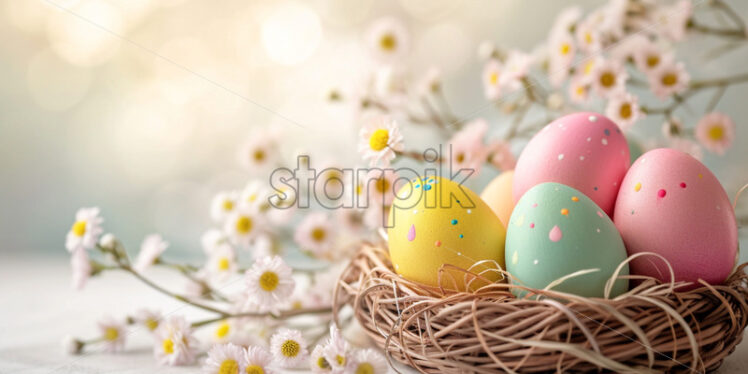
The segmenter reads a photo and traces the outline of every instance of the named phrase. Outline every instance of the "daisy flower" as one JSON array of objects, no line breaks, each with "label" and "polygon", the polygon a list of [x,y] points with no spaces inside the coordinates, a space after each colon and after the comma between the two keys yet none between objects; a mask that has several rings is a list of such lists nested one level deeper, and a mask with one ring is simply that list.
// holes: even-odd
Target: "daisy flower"
[{"label": "daisy flower", "polygon": [[98,245],[103,248],[111,251],[115,250],[118,244],[118,242],[116,238],[113,234],[109,233],[105,233],[99,240],[99,241]]},{"label": "daisy flower", "polygon": [[657,30],[660,34],[674,41],[680,41],[685,36],[687,24],[693,12],[693,6],[690,0],[682,0],[673,4],[665,5],[661,5],[654,9],[652,13],[652,18],[658,27]]},{"label": "daisy flower", "polygon": [[254,133],[249,140],[240,148],[238,157],[241,165],[245,167],[250,173],[257,174],[258,171],[266,170],[277,163],[279,156],[279,146],[275,132],[263,129]]},{"label": "daisy flower", "polygon": [[518,89],[522,86],[522,80],[527,74],[533,59],[530,55],[518,50],[511,50],[509,53],[504,65],[503,72],[500,81],[501,86],[511,92]]},{"label": "daisy flower", "polygon": [[63,347],[66,353],[70,355],[76,355],[81,354],[86,343],[72,336],[68,335],[62,340]]},{"label": "daisy flower", "polygon": [[217,248],[223,245],[228,244],[228,238],[224,232],[220,230],[216,229],[211,229],[202,234],[201,239],[200,239],[203,250],[206,255],[210,255]]},{"label": "daisy flower", "polygon": [[580,22],[575,29],[574,35],[576,43],[581,51],[588,53],[595,53],[599,51],[602,45],[601,39],[601,35],[599,30],[599,26],[594,24],[589,18],[583,22]]},{"label": "daisy flower", "polygon": [[336,201],[340,199],[344,196],[346,180],[346,176],[343,170],[337,167],[332,166],[328,166],[317,172],[317,176],[314,181],[314,188],[316,197],[328,201]]},{"label": "daisy flower", "polygon": [[659,67],[653,71],[648,75],[650,88],[654,94],[663,99],[671,95],[681,93],[687,89],[690,80],[690,76],[682,63],[677,63],[670,61],[662,61]]},{"label": "daisy flower", "polygon": [[582,104],[587,102],[590,96],[590,86],[587,80],[578,76],[571,79],[568,88],[568,95],[571,101],[577,104]]},{"label": "daisy flower", "polygon": [[87,281],[92,274],[92,268],[88,254],[85,250],[80,249],[73,252],[70,260],[72,272],[72,285],[73,289],[80,290],[84,287]]},{"label": "daisy flower", "polygon": [[373,22],[368,29],[365,37],[367,45],[373,57],[378,61],[387,63],[392,62],[404,56],[409,48],[409,35],[407,30],[403,23],[396,19],[391,17],[384,17]]},{"label": "daisy flower", "polygon": [[205,270],[201,269],[193,274],[191,278],[187,280],[185,287],[185,296],[192,298],[202,298],[208,295],[210,291],[207,287],[207,275]]},{"label": "daisy flower", "polygon": [[638,97],[625,92],[620,92],[611,97],[607,104],[605,114],[623,130],[627,130],[638,120],[644,116],[640,109],[638,102]]},{"label": "daisy flower", "polygon": [[159,325],[162,318],[161,313],[157,311],[146,309],[141,309],[135,313],[134,319],[137,323],[141,324],[147,328],[151,332],[155,332]]},{"label": "daisy flower", "polygon": [[663,61],[672,61],[672,54],[663,52],[656,44],[646,39],[646,41],[639,44],[633,53],[632,57],[638,69],[648,75],[654,72],[660,66]]},{"label": "daisy flower", "polygon": [[112,353],[122,351],[124,347],[126,335],[125,325],[109,317],[106,317],[97,324],[101,334],[102,343],[103,342],[105,351]]},{"label": "daisy flower", "polygon": [[240,346],[230,343],[226,344],[214,344],[208,352],[208,355],[202,368],[203,374],[241,374],[245,373],[246,363],[245,350]]},{"label": "daisy flower", "polygon": [[713,112],[707,114],[701,118],[696,126],[695,134],[696,138],[702,146],[711,152],[723,155],[733,142],[735,134],[735,125],[732,119],[725,114],[717,112]]},{"label": "daisy flower", "polygon": [[404,150],[403,141],[403,137],[396,122],[386,116],[379,116],[369,121],[362,127],[360,134],[360,140],[358,150],[362,153],[364,160],[368,160],[371,167],[380,164],[385,167],[395,158],[396,152]]},{"label": "daisy flower", "polygon": [[316,212],[307,215],[298,226],[294,234],[294,240],[299,246],[303,250],[312,252],[316,257],[323,257],[328,254],[333,245],[336,238],[337,230],[328,216],[324,213]]},{"label": "daisy flower", "polygon": [[215,222],[220,223],[224,222],[224,221],[230,213],[234,211],[238,203],[239,193],[235,191],[230,191],[228,192],[220,192],[211,200],[211,217]]},{"label": "daisy flower", "polygon": [[259,180],[250,180],[241,192],[238,201],[239,206],[249,207],[258,210],[262,210],[262,206],[270,203],[267,199],[270,194],[269,190],[263,182]]},{"label": "daisy flower", "polygon": [[317,345],[313,350],[311,354],[310,361],[310,368],[313,373],[328,373],[332,371],[332,369],[324,354],[325,346],[321,345]]},{"label": "daisy flower", "polygon": [[231,338],[234,333],[235,328],[233,321],[228,319],[220,321],[216,324],[214,331],[214,340],[220,342],[226,342]]},{"label": "daisy flower", "polygon": [[679,137],[682,132],[683,128],[683,124],[681,120],[676,117],[671,116],[666,118],[664,123],[662,125],[661,130],[663,137],[669,140]]},{"label": "daisy flower", "polygon": [[343,371],[349,363],[348,358],[350,349],[348,344],[342,336],[339,329],[333,324],[330,328],[330,336],[323,350],[323,355],[328,363],[334,371]]},{"label": "daisy flower", "polygon": [[355,373],[378,374],[384,374],[388,373],[389,369],[386,359],[378,352],[372,349],[362,349],[355,352],[352,365],[353,371]]},{"label": "daisy flower", "polygon": [[399,176],[397,174],[393,169],[372,169],[367,174],[364,185],[363,196],[360,196],[366,200],[364,201],[358,201],[359,204],[363,202],[366,204],[358,206],[367,206],[371,204],[386,206],[391,205],[395,197],[395,193],[400,186],[395,186]]},{"label": "daisy flower", "polygon": [[489,59],[484,66],[482,75],[483,79],[484,94],[487,100],[491,100],[491,101],[499,99],[501,95],[501,84],[502,65],[500,61],[496,59]]},{"label": "daisy flower", "polygon": [[69,252],[73,252],[78,249],[89,249],[94,248],[102,231],[101,224],[104,220],[99,216],[100,212],[98,207],[91,208],[82,208],[77,211],[75,221],[67,234],[66,241],[66,247]]},{"label": "daisy flower", "polygon": [[620,61],[635,60],[635,55],[643,45],[650,43],[648,37],[641,34],[631,34],[610,47],[610,57]]},{"label": "daisy flower", "polygon": [[426,71],[418,84],[418,93],[422,96],[426,96],[440,91],[442,83],[442,74],[440,69],[436,67],[432,66],[426,70]]},{"label": "daisy flower", "polygon": [[515,168],[517,160],[511,151],[510,144],[507,143],[501,140],[495,140],[488,144],[487,150],[489,161],[493,166],[502,171],[511,170]]},{"label": "daisy flower", "polygon": [[212,252],[207,261],[205,266],[208,273],[214,276],[219,281],[225,280],[237,271],[238,267],[236,260],[236,253],[229,245],[224,245],[217,248]]},{"label": "daisy flower", "polygon": [[550,51],[549,78],[552,84],[556,87],[560,86],[569,75],[569,71],[572,65],[576,51],[573,39],[568,33],[563,33],[551,38],[549,42]]},{"label": "daisy flower", "polygon": [[555,35],[567,33],[567,34],[571,32],[579,21],[583,13],[581,7],[577,6],[573,6],[565,9],[560,12],[554,21],[554,23],[551,29],[551,36]]},{"label": "daisy flower", "polygon": [[258,236],[258,237],[253,244],[251,251],[252,259],[255,260],[265,257],[273,257],[271,256],[282,254],[283,250],[282,249],[280,240],[278,240],[271,235],[263,234]]},{"label": "daisy flower", "polygon": [[483,139],[488,130],[488,123],[483,119],[477,119],[466,124],[464,128],[458,132],[449,140],[451,164],[452,170],[467,169],[473,169],[475,174],[479,173],[482,165],[487,159],[487,149],[483,142]]},{"label": "daisy flower", "polygon": [[141,272],[145,271],[149,267],[154,264],[169,245],[159,234],[153,234],[146,236],[141,245],[140,251],[136,259],[133,267],[136,271]]},{"label": "daisy flower", "polygon": [[608,98],[620,91],[624,89],[628,76],[622,64],[616,60],[608,59],[596,64],[593,70],[591,83],[592,87],[598,95]]},{"label": "daisy flower", "polygon": [[224,225],[224,231],[228,236],[231,242],[235,245],[246,247],[248,247],[260,231],[259,227],[261,218],[256,210],[242,205],[229,215]]},{"label": "daisy flower", "polygon": [[281,328],[271,337],[270,342],[271,352],[275,363],[282,368],[294,368],[299,366],[308,356],[307,345],[300,331]]},{"label": "daisy flower", "polygon": [[174,316],[162,322],[155,333],[156,339],[154,346],[154,355],[160,365],[167,365],[171,366],[186,365],[193,363],[196,355],[197,340],[194,338],[191,326],[182,316]]},{"label": "daisy flower", "polygon": [[275,312],[278,306],[287,300],[293,293],[295,286],[295,282],[292,276],[292,269],[278,256],[261,258],[256,261],[251,268],[246,271],[245,276],[248,298],[259,310]]},{"label": "daisy flower", "polygon": [[249,346],[244,352],[246,365],[245,370],[246,374],[274,374],[275,372],[271,366],[273,357],[265,348],[258,346]]}]

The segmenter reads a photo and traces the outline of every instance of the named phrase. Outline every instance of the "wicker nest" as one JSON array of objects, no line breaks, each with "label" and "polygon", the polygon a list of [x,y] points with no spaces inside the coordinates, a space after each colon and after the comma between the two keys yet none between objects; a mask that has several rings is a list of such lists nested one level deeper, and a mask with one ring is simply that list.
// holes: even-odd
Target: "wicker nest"
[{"label": "wicker nest", "polygon": [[335,291],[336,313],[346,305],[352,305],[357,320],[387,355],[424,373],[571,372],[706,372],[716,369],[741,340],[748,320],[748,277],[741,266],[723,285],[713,286],[704,283],[702,287],[688,292],[673,292],[673,284],[663,284],[651,279],[645,279],[629,292],[614,299],[586,298],[559,292],[529,290],[545,297],[518,300],[510,291],[515,286],[505,283],[492,283],[473,292],[450,292],[410,282],[394,273],[386,250],[367,245],[362,248],[341,276]]}]

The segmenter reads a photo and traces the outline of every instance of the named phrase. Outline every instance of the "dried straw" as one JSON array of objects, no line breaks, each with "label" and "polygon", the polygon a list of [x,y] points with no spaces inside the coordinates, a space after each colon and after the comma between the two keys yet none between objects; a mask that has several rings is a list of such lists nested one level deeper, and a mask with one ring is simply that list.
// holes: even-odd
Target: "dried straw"
[{"label": "dried straw", "polygon": [[[630,292],[615,298],[587,298],[550,290],[538,290],[506,283],[491,283],[471,292],[453,292],[408,281],[394,273],[386,249],[365,245],[342,274],[335,291],[335,316],[346,305],[352,305],[357,319],[370,336],[393,358],[425,373],[498,373],[611,371],[621,373],[664,372],[704,372],[716,369],[741,340],[748,318],[748,278],[742,265],[721,285],[713,286],[702,282],[703,287],[688,292],[675,292],[678,283],[663,284],[651,278],[614,275],[608,283],[611,288],[615,277],[641,280]],[[510,293],[513,288],[528,290],[531,296],[520,300]],[[480,276],[463,270],[474,278]]]}]

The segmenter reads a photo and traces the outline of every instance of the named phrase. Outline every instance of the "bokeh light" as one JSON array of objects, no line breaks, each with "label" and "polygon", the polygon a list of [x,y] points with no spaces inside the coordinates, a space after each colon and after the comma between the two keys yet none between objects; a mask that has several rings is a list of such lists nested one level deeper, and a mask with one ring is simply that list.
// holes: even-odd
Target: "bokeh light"
[{"label": "bokeh light", "polygon": [[306,6],[296,3],[285,3],[277,6],[263,23],[261,32],[263,47],[271,60],[284,65],[296,65],[308,59],[315,51],[322,37],[322,29],[317,14]]}]

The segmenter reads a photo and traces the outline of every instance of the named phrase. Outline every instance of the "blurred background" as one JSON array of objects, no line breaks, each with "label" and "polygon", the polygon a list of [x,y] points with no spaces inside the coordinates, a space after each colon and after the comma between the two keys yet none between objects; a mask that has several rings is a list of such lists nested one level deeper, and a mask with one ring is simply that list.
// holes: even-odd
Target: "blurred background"
[{"label": "blurred background", "polygon": [[[550,25],[560,10],[574,3],[588,9],[601,5],[602,1],[361,0],[266,1],[128,0],[4,0],[0,1],[0,189],[0,231],[2,256],[40,255],[67,259],[63,241],[79,206],[101,206],[106,232],[114,232],[134,251],[144,236],[157,231],[172,243],[171,255],[200,256],[199,237],[210,226],[209,201],[218,190],[241,187],[249,177],[236,158],[239,147],[259,126],[282,130],[284,154],[290,155],[301,149],[344,160],[356,157],[358,127],[353,110],[327,102],[331,89],[352,90],[371,63],[363,44],[364,32],[372,21],[388,14],[404,22],[412,38],[406,62],[410,71],[421,72],[436,64],[443,71],[444,91],[455,113],[463,118],[484,117],[497,128],[506,121],[498,109],[486,105],[481,86],[482,61],[477,56],[478,45],[485,40],[528,52],[545,40]],[[732,86],[717,108],[736,120],[736,142],[723,157],[706,152],[703,160],[721,180],[731,199],[748,178],[748,132],[746,128],[748,84]],[[745,70],[748,51],[745,45],[717,59],[707,59],[703,52],[710,42],[709,38],[691,40],[678,54],[694,77],[712,77]],[[640,140],[660,135],[661,117],[639,121],[633,131]],[[748,2],[729,1],[741,15],[748,15]],[[474,182],[479,188],[496,173],[487,172]],[[701,111],[692,118],[682,114],[683,119],[695,123]],[[706,105],[709,96],[694,99]],[[740,234],[745,248],[745,229]]]}]

